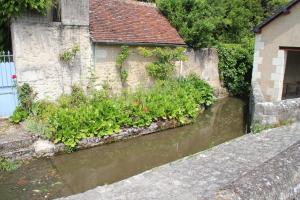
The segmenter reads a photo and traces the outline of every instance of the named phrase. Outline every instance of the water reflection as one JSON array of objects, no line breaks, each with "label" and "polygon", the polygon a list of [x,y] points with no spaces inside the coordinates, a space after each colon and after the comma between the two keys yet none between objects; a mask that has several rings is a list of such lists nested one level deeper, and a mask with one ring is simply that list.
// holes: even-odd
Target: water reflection
[{"label": "water reflection", "polygon": [[198,152],[242,135],[245,133],[245,121],[244,119],[246,104],[241,100],[233,98],[227,98],[217,103],[211,108],[207,110],[197,119],[196,123],[191,125],[125,141],[68,154],[61,155],[46,159],[38,160],[25,165],[14,173],[4,173],[0,174],[0,199],[47,199],[74,194],[88,190],[100,185],[112,183],[137,174],[152,168]]}]

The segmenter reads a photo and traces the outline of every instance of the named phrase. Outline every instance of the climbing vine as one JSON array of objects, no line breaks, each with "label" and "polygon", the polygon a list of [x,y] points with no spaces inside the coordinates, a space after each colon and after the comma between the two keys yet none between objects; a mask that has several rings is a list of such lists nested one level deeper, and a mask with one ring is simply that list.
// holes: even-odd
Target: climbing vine
[{"label": "climbing vine", "polygon": [[118,56],[117,57],[116,61],[116,65],[119,71],[121,80],[123,86],[125,85],[128,77],[128,72],[124,67],[124,63],[128,57],[129,55],[129,47],[127,46],[121,46],[121,50]]},{"label": "climbing vine", "polygon": [[172,48],[168,47],[162,48],[158,48],[158,47],[153,49],[141,47],[138,50],[140,55],[144,56],[145,57],[154,57],[155,61],[147,65],[146,68],[150,76],[157,80],[165,80],[171,77],[174,72],[176,66],[175,65],[176,61],[184,61],[188,58],[184,55],[185,49],[186,48],[177,47],[179,48]]},{"label": "climbing vine", "polygon": [[80,50],[80,46],[77,44],[76,43],[73,47],[63,52],[59,55],[60,60],[66,62],[70,62],[76,55]]}]

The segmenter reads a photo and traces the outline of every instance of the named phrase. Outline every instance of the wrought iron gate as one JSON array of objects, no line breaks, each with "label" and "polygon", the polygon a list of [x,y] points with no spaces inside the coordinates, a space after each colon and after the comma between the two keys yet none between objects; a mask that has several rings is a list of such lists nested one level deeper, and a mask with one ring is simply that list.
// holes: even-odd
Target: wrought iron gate
[{"label": "wrought iron gate", "polygon": [[16,107],[18,102],[17,99],[16,78],[15,66],[13,60],[13,56],[9,51],[7,52],[0,52],[0,118],[6,118],[12,115]]}]

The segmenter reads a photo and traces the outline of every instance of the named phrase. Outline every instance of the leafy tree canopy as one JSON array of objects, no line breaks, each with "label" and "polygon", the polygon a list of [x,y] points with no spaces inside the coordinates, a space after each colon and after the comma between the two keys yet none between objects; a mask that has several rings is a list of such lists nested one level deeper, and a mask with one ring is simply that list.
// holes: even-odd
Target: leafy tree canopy
[{"label": "leafy tree canopy", "polygon": [[9,25],[8,25],[11,18],[18,16],[24,12],[26,10],[32,10],[37,11],[43,14],[45,14],[47,10],[52,4],[52,0],[0,0],[0,50],[7,49],[8,49],[10,45],[9,34]]},{"label": "leafy tree canopy", "polygon": [[246,38],[253,37],[251,29],[266,17],[272,14],[273,11],[280,6],[288,2],[288,0],[157,0],[157,5],[162,12],[178,30],[180,34],[190,46],[197,47],[209,47],[214,46],[220,43],[241,43]]}]

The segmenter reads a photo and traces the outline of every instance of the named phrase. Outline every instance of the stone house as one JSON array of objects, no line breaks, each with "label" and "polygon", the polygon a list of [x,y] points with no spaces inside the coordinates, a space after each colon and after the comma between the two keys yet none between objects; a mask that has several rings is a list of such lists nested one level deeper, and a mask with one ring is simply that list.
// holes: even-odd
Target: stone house
[{"label": "stone house", "polygon": [[256,34],[256,39],[254,59],[252,79],[253,95],[252,97],[253,103],[252,109],[254,120],[264,123],[277,123],[286,120],[296,120],[300,117],[299,113],[300,105],[300,37],[299,33],[300,31],[300,0],[292,0],[284,7],[279,10],[272,16],[253,29]]},{"label": "stone house", "polygon": [[[100,88],[107,83],[115,91],[120,91],[122,84],[116,65],[116,59],[122,45],[130,46],[130,55],[124,64],[128,72],[128,86],[132,89],[142,86],[148,86],[153,82],[147,73],[145,67],[152,59],[142,57],[136,51],[138,46],[156,47],[168,47],[187,46],[177,32],[153,4],[138,2],[134,0],[58,0],[56,5],[45,16],[29,11],[22,16],[12,21],[11,26],[12,42],[15,66],[19,84],[29,83],[38,94],[38,98],[55,99],[64,93],[69,93],[72,85],[79,84],[84,88],[89,87],[91,81],[96,88]],[[218,68],[218,60],[216,51],[212,49],[196,50],[187,50],[188,61],[177,63],[176,74],[185,75],[193,72],[205,79],[216,88],[220,87]],[[67,62],[62,61],[61,57],[76,47],[77,51],[72,59]]]}]

